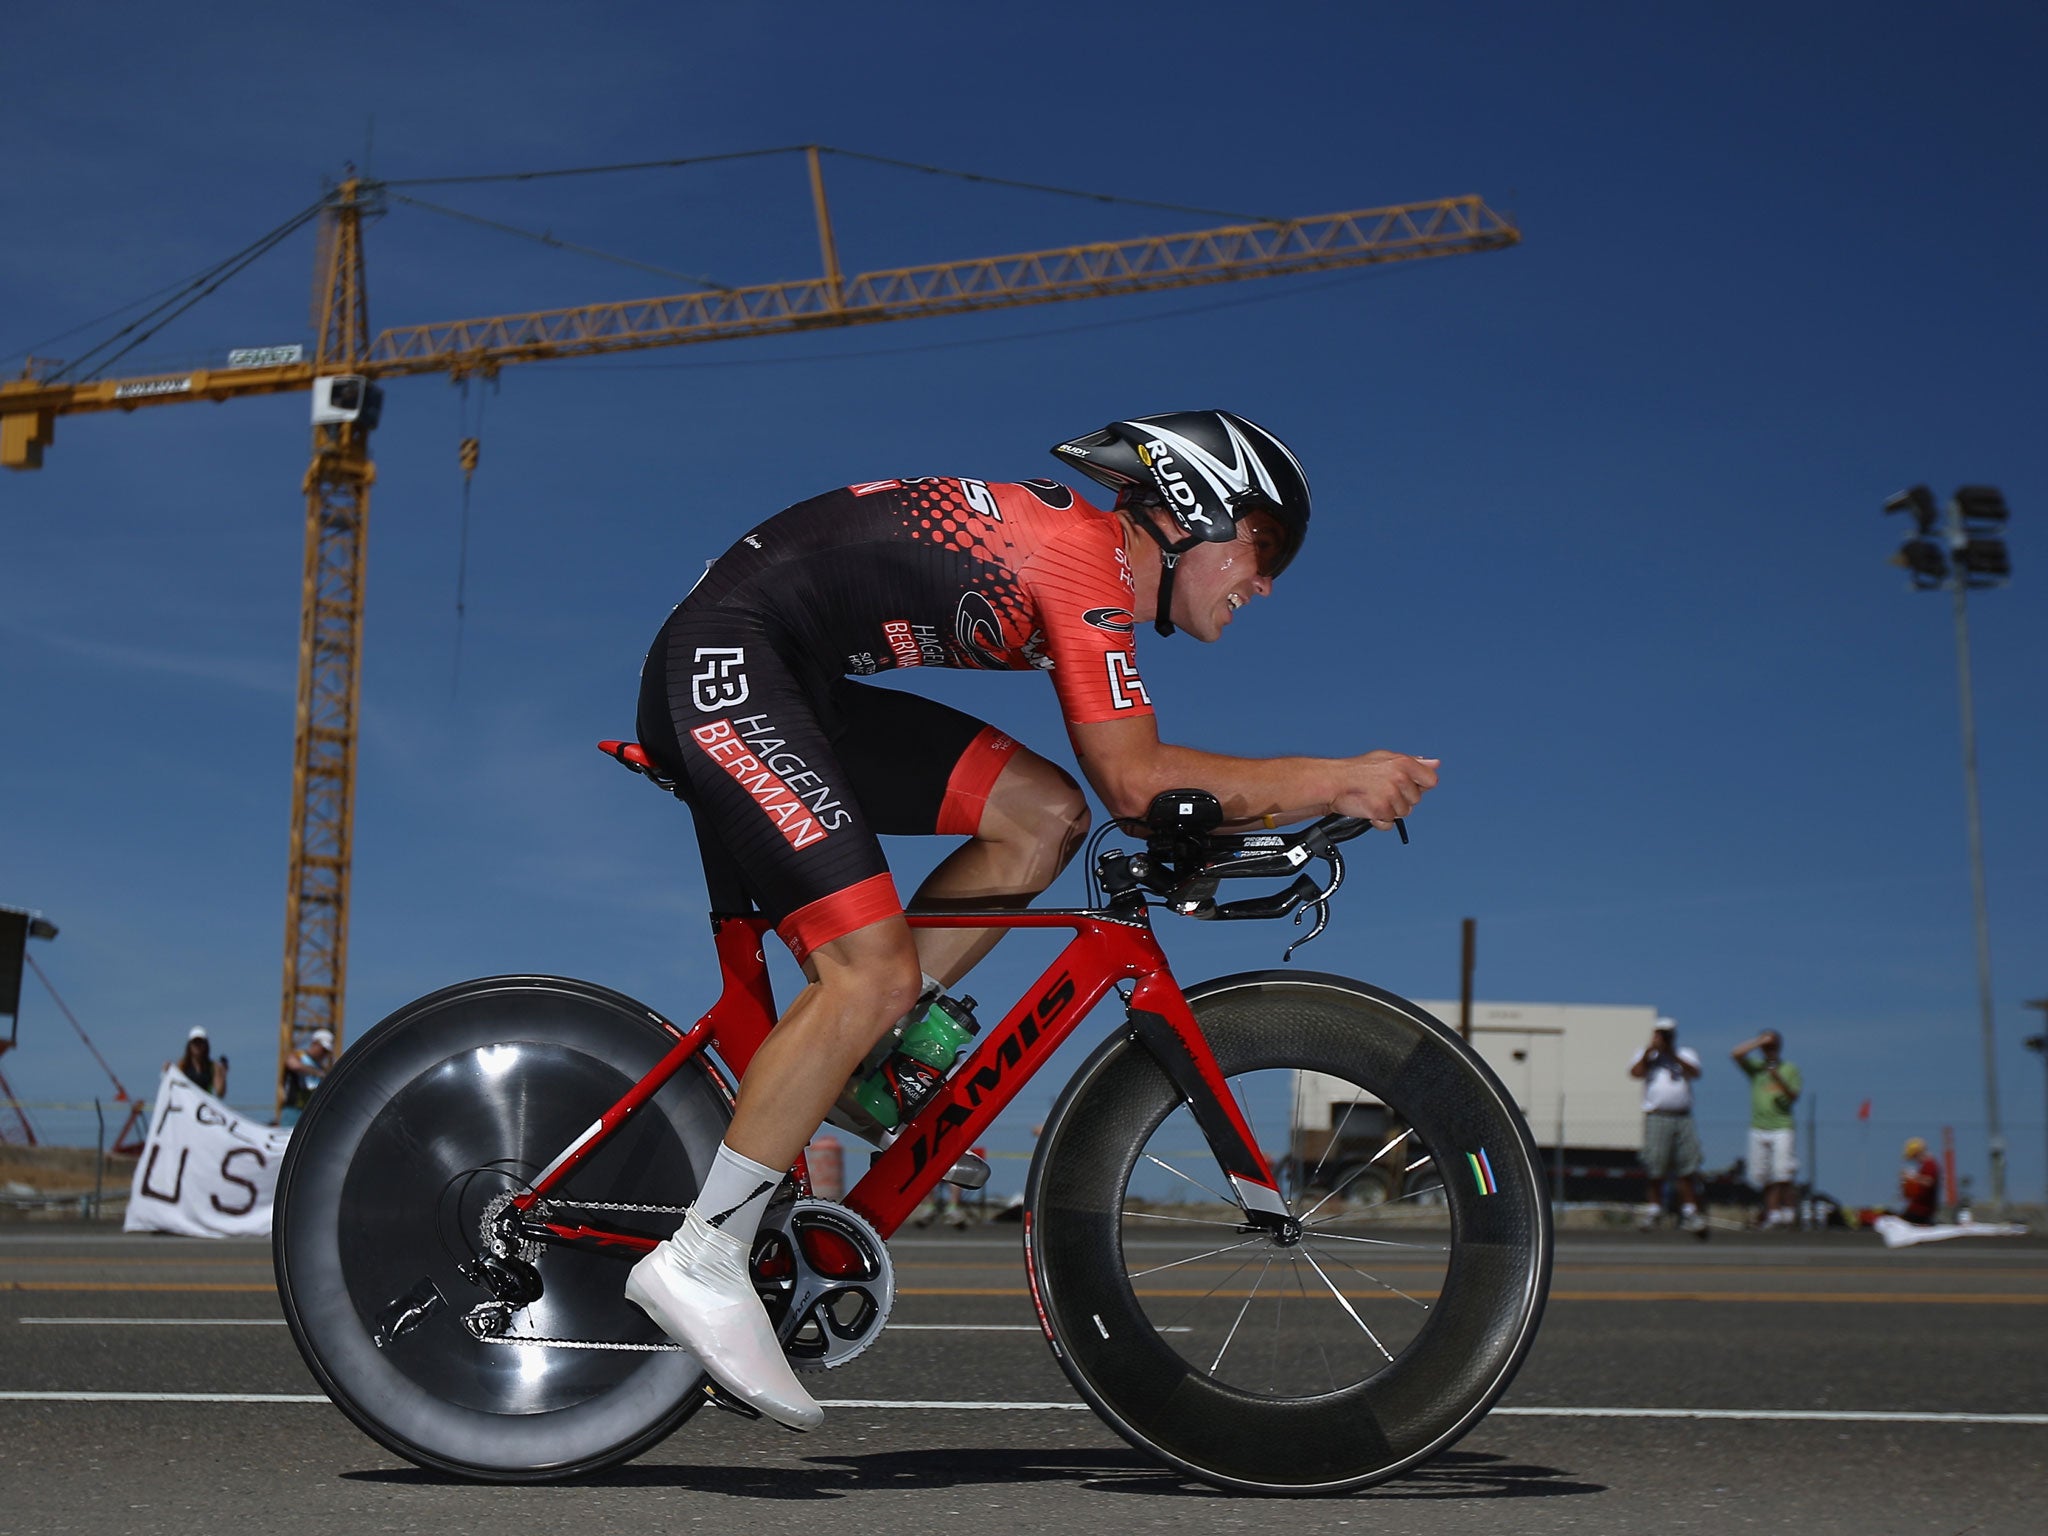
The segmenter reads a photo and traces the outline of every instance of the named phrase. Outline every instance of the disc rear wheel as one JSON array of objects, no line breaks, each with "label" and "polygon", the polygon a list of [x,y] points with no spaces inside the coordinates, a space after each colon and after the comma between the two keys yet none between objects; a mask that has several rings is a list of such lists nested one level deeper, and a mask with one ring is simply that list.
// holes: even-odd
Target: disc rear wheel
[{"label": "disc rear wheel", "polygon": [[[459,985],[400,1009],[345,1053],[302,1117],[279,1175],[273,1241],[279,1291],[294,1338],[322,1387],[357,1424],[388,1448],[425,1467],[493,1481],[531,1481],[583,1474],[637,1454],[669,1432],[703,1402],[701,1369],[621,1294],[630,1257],[505,1239],[504,1208],[674,1045],[673,1027],[630,999],[583,982],[513,976]],[[679,1072],[557,1191],[564,1216],[586,1213],[590,1201],[623,1208],[592,1221],[665,1237],[695,1192],[729,1120],[728,1101],[712,1067],[699,1058]],[[505,1303],[478,1266],[484,1259],[540,1292]],[[474,1326],[497,1303],[497,1329]]]}]

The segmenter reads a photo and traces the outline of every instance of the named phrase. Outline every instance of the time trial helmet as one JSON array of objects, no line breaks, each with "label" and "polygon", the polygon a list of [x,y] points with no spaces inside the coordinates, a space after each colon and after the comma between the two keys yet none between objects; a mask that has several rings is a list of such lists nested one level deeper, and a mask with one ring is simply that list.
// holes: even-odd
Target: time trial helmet
[{"label": "time trial helmet", "polygon": [[1236,521],[1254,511],[1267,513],[1281,528],[1282,548],[1261,566],[1265,576],[1278,576],[1301,548],[1310,518],[1310,489],[1299,460],[1277,437],[1243,417],[1225,410],[1170,413],[1112,422],[1102,430],[1056,445],[1053,454],[1118,493],[1121,504],[1164,507],[1182,535],[1176,542],[1145,518],[1139,521],[1173,559],[1202,542],[1224,542],[1236,537]]}]

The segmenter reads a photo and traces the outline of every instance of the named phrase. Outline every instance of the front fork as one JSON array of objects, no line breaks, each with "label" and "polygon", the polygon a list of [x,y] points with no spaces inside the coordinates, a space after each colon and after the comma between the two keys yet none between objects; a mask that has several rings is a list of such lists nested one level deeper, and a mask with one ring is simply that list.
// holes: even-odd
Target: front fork
[{"label": "front fork", "polygon": [[1189,1109],[1237,1198],[1249,1227],[1291,1239],[1300,1232],[1278,1188],[1277,1181],[1179,986],[1147,977],[1135,990],[1129,1006],[1127,1029],[1131,1038],[1159,1064]]}]

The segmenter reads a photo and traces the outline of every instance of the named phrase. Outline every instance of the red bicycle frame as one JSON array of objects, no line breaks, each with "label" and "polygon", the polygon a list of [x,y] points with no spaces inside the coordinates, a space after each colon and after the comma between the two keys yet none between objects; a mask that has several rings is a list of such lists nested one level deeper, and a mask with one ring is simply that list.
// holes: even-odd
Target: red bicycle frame
[{"label": "red bicycle frame", "polygon": [[[1140,907],[1132,913],[1091,909],[907,913],[912,928],[1072,929],[1074,934],[1037,981],[874,1161],[843,1202],[886,1238],[894,1233],[1096,1005],[1120,980],[1133,982],[1127,1026],[1167,1073],[1192,1110],[1253,1225],[1281,1228],[1288,1220],[1275,1181]],[[742,1077],[777,1018],[763,945],[771,924],[760,916],[713,916],[713,932],[724,986],[716,1002],[633,1088],[580,1135],[512,1203],[533,1239],[638,1254],[655,1246],[650,1236],[553,1218],[534,1209],[700,1051],[711,1045],[736,1077]],[[800,1159],[796,1172],[808,1184]]]}]

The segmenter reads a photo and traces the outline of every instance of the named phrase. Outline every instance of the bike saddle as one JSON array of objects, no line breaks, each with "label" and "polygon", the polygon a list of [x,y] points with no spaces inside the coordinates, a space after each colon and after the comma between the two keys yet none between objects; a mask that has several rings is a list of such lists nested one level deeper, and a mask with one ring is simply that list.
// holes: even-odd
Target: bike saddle
[{"label": "bike saddle", "polygon": [[659,771],[642,746],[635,741],[603,740],[597,744],[599,749],[633,771],[651,776],[657,776]]}]

